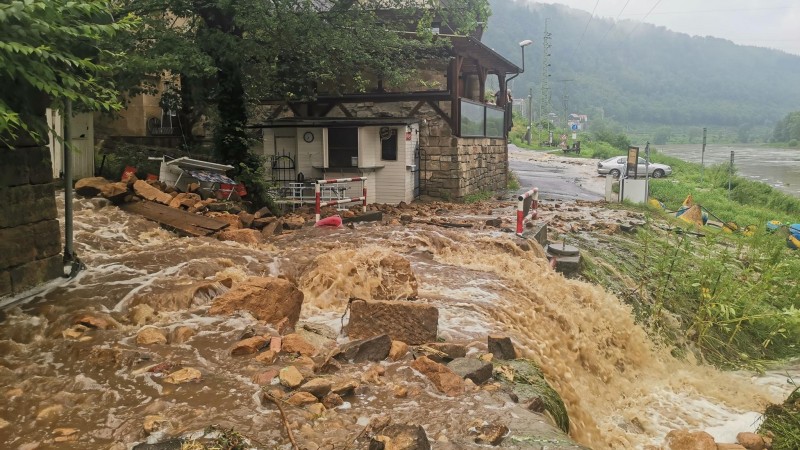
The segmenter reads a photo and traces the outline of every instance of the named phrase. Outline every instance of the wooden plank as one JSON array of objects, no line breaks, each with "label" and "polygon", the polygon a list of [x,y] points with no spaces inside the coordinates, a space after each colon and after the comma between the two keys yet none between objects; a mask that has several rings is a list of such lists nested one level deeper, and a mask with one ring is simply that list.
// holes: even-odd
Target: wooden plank
[{"label": "wooden plank", "polygon": [[121,209],[129,213],[138,214],[146,218],[157,222],[164,227],[174,231],[183,236],[207,236],[219,231],[229,226],[229,224],[225,222],[204,216],[187,212],[183,210],[148,201],[139,201],[141,202],[125,203],[119,206]]}]

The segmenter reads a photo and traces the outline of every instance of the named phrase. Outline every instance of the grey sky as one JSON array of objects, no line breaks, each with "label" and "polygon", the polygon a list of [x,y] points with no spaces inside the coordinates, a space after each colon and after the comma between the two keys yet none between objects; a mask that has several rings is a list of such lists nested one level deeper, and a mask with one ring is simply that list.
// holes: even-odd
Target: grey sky
[{"label": "grey sky", "polygon": [[795,0],[542,0],[536,0],[541,3],[559,3],[591,13],[596,6],[595,15],[607,18],[637,20],[665,27],[671,30],[692,35],[711,36],[727,39],[739,44],[773,48],[800,55],[800,2]]}]

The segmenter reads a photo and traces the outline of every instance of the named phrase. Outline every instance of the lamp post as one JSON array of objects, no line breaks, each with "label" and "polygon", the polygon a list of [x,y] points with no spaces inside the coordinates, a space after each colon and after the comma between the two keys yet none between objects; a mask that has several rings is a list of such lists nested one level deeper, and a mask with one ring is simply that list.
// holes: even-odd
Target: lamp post
[{"label": "lamp post", "polygon": [[[525,48],[534,42],[530,40],[524,40],[518,43],[521,49],[522,59],[522,69],[519,73],[515,74],[506,81],[507,90],[511,81],[525,71]],[[511,119],[510,114],[513,114],[513,108],[506,107],[506,112],[508,131],[510,131]],[[529,127],[528,133],[526,135],[528,144],[530,144],[530,135],[531,131]],[[502,95],[507,96],[507,92],[503,92]]]}]

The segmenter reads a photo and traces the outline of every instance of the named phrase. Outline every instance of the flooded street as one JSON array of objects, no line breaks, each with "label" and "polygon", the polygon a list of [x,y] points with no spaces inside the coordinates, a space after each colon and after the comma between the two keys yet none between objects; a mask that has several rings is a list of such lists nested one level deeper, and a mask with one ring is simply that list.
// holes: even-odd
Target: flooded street
[{"label": "flooded street", "polygon": [[[621,301],[598,286],[565,278],[550,269],[540,247],[493,228],[449,229],[424,224],[374,223],[339,229],[304,228],[261,245],[246,245],[207,238],[180,238],[148,221],[96,200],[76,200],[76,253],[88,267],[73,280],[53,282],[32,298],[5,309],[0,334],[0,395],[0,447],[11,449],[75,448],[128,449],[140,442],[155,442],[166,437],[199,432],[211,424],[234,429],[258,442],[258,448],[287,448],[277,410],[259,401],[261,386],[252,379],[267,366],[249,358],[230,356],[230,347],[250,330],[265,328],[249,314],[209,316],[210,300],[247,276],[282,276],[297,283],[305,296],[300,318],[302,323],[325,325],[338,334],[350,298],[376,299],[401,298],[410,290],[409,280],[392,280],[387,290],[381,260],[400,257],[409,261],[418,283],[418,301],[439,307],[439,339],[466,344],[472,353],[485,352],[487,333],[508,333],[524,356],[536,361],[566,404],[572,424],[570,436],[581,444],[598,449],[640,448],[661,442],[668,431],[677,428],[706,429],[724,442],[733,442],[737,432],[755,428],[753,422],[768,402],[781,402],[790,389],[785,374],[800,377],[800,366],[761,376],[744,373],[723,373],[709,367],[676,360],[650,340]],[[475,413],[500,420],[516,417],[514,402],[480,390],[452,400],[429,391],[425,379],[386,361],[385,387],[401,386],[419,393],[399,400],[372,386],[363,389],[344,405],[314,417],[301,410],[289,413],[299,441],[310,449],[350,442],[374,415],[389,412],[393,417],[423,424],[436,449],[467,448],[466,430]],[[451,217],[479,212],[484,217],[514,217],[511,204],[438,211]],[[201,382],[177,385],[164,382],[165,371],[181,367],[197,368],[202,374]],[[135,338],[144,324],[166,330],[171,343],[143,346]],[[169,418],[169,425],[147,436],[142,430],[144,418],[153,414]],[[76,323],[87,314],[107,320],[109,327],[75,332]],[[58,444],[59,429],[76,429],[77,439]],[[179,330],[189,327],[193,333],[186,341],[175,338]]]},{"label": "flooded street", "polygon": [[[741,176],[765,183],[793,196],[800,197],[800,150],[761,147],[716,145],[707,145],[705,153],[705,161],[706,167],[718,164],[727,164],[730,160],[731,151],[734,151],[734,165]],[[689,162],[700,163],[702,146],[698,144],[692,145],[674,145],[658,146],[657,149],[664,154],[682,159]]]}]

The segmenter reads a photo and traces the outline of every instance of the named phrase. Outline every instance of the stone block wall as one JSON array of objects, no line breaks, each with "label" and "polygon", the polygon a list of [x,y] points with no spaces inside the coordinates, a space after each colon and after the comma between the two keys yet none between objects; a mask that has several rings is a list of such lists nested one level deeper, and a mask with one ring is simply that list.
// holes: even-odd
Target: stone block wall
[{"label": "stone block wall", "polygon": [[422,172],[421,193],[433,197],[449,200],[463,200],[466,196],[483,191],[495,191],[505,189],[507,185],[508,163],[507,143],[506,139],[480,138],[462,138],[453,136],[450,126],[443,120],[437,116],[428,118],[420,133],[420,145],[423,151],[421,165]]},{"label": "stone block wall", "polygon": [[61,254],[60,227],[58,220],[50,154],[48,147],[29,142],[20,144],[16,148],[0,147],[0,297],[16,294],[63,275],[63,266]]}]

